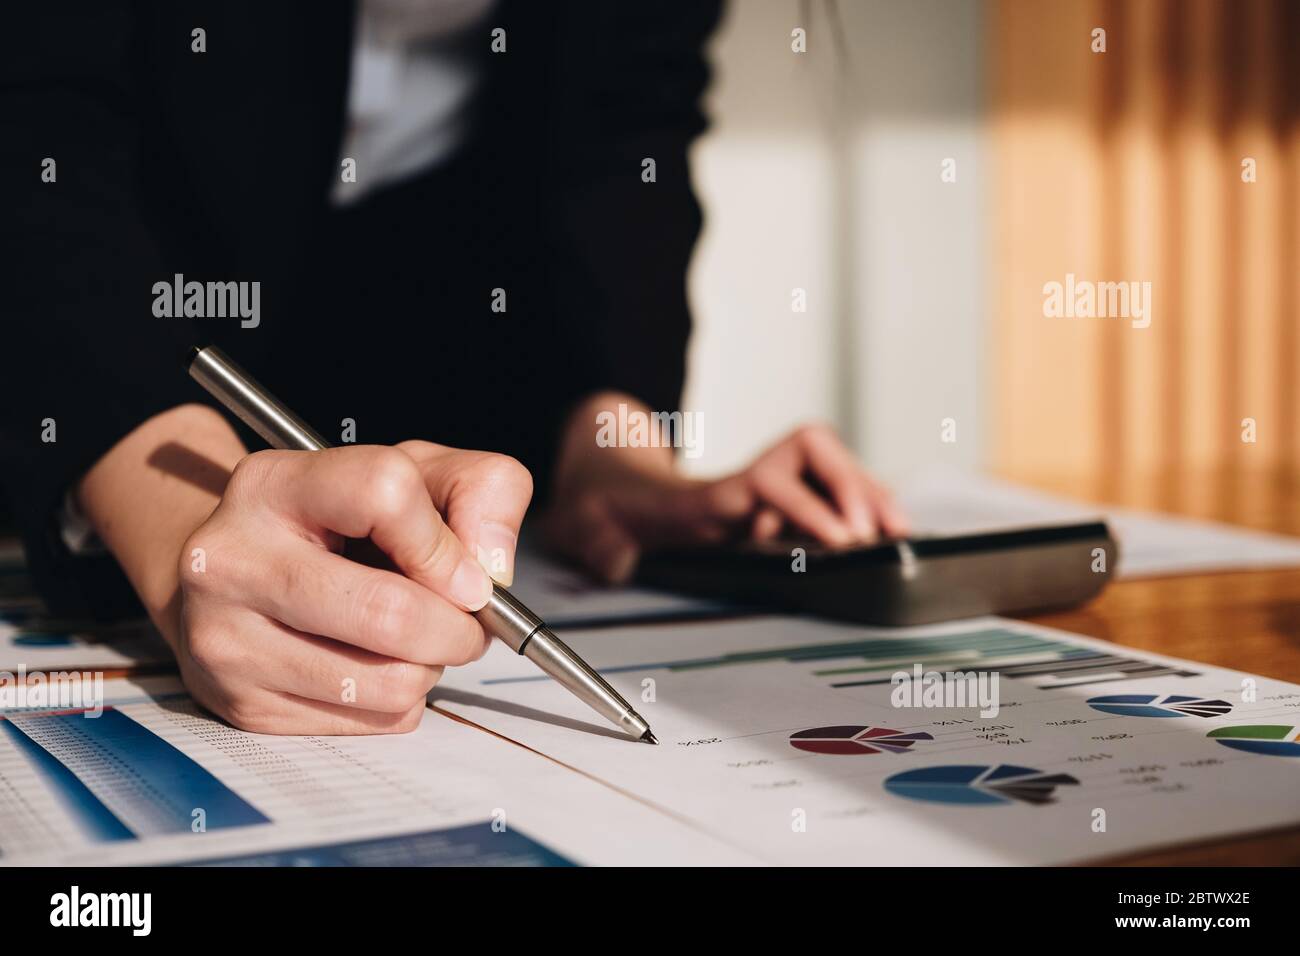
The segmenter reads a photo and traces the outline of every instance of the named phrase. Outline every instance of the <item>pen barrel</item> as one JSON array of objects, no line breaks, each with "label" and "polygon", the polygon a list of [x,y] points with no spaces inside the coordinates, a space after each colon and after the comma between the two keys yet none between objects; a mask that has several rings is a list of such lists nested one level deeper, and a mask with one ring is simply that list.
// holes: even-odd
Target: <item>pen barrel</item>
[{"label": "pen barrel", "polygon": [[298,450],[320,450],[330,447],[328,442],[303,421],[282,405],[266,390],[217,348],[211,346],[193,351],[188,373],[231,412],[274,448]]},{"label": "pen barrel", "polygon": [[474,614],[487,634],[499,638],[515,653],[527,658],[599,714],[634,737],[639,738],[649,730],[648,725],[616,690],[548,629],[540,619],[505,589],[494,583],[492,596],[486,606]]},{"label": "pen barrel", "polygon": [[487,604],[474,614],[487,635],[499,638],[515,653],[521,653],[531,637],[544,626],[541,620],[498,584],[494,583],[491,596]]},{"label": "pen barrel", "polygon": [[580,658],[562,641],[543,627],[526,642],[520,653],[563,686],[594,711],[635,739],[640,739],[650,731],[649,725],[603,678]]}]

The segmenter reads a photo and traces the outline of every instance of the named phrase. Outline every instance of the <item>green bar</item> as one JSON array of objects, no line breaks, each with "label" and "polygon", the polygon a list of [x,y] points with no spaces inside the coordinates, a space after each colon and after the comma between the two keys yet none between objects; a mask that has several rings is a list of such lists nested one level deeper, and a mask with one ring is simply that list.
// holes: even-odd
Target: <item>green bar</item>
[{"label": "green bar", "polygon": [[1244,725],[1242,726],[1223,727],[1210,732],[1207,736],[1214,738],[1221,737],[1243,739],[1284,740],[1293,728],[1289,726],[1279,725]]}]

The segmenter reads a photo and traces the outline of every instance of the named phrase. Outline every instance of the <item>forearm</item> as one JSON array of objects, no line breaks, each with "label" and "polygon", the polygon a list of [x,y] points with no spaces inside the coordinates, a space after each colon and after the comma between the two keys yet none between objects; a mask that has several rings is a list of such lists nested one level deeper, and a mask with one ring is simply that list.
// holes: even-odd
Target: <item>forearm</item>
[{"label": "forearm", "polygon": [[77,500],[97,533],[120,564],[156,626],[173,647],[180,628],[178,563],[183,542],[213,512],[234,466],[247,452],[233,428],[215,410],[199,405],[183,405],[150,418],[120,441],[87,472],[76,490]]}]

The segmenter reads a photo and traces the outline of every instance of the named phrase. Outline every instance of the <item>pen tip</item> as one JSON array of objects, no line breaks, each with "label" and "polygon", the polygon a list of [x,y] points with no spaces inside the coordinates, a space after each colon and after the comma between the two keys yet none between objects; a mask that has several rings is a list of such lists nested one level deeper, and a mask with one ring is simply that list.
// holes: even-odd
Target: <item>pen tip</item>
[{"label": "pen tip", "polygon": [[658,745],[658,740],[648,728],[645,733],[641,736],[640,740],[654,745]]}]

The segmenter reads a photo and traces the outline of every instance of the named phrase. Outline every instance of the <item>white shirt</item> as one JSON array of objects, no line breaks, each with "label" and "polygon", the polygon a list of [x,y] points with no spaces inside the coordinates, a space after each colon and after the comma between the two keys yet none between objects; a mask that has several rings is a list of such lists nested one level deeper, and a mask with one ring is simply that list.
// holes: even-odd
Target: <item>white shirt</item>
[{"label": "white shirt", "polygon": [[[482,29],[481,43],[490,41],[483,19],[495,0],[360,0],[355,35],[345,136],[339,161],[339,175],[331,194],[332,204],[344,206],[381,187],[407,179],[437,164],[453,152],[464,136],[464,108],[479,81],[478,55],[466,47]],[[343,181],[343,163],[354,160],[356,182]]]}]

